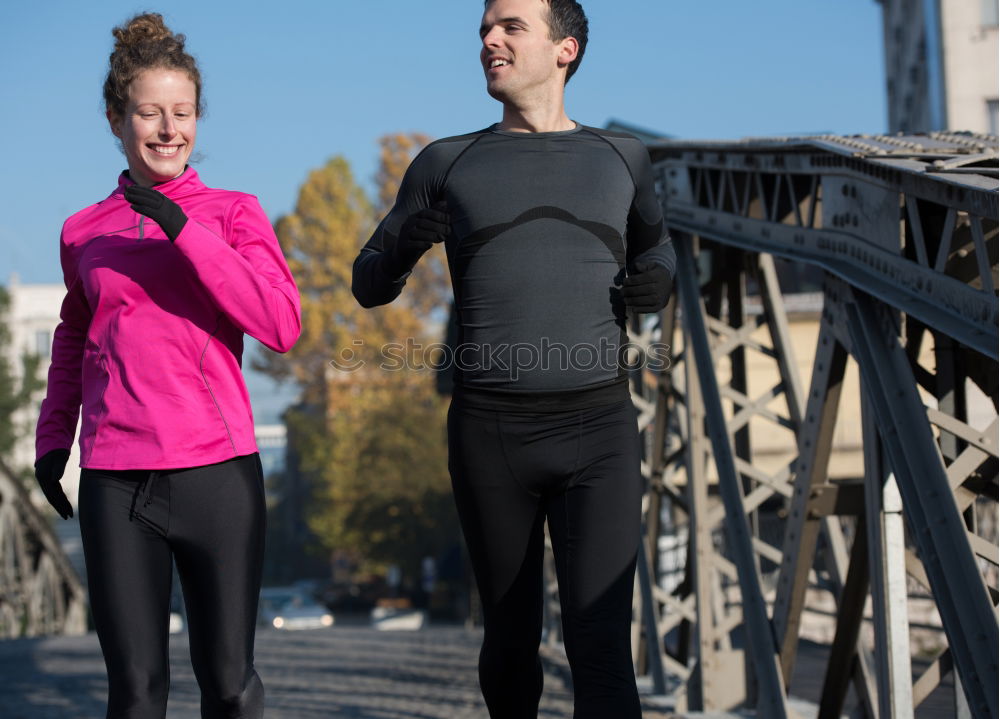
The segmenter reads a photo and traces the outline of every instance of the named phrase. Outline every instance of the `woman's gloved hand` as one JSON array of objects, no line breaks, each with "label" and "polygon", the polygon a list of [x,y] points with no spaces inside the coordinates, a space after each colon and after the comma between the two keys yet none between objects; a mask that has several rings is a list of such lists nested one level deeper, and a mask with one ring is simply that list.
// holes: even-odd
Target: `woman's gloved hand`
[{"label": "woman's gloved hand", "polygon": [[56,449],[48,452],[35,462],[35,476],[44,495],[49,503],[64,520],[73,516],[73,509],[60,484],[70,453],[69,449]]},{"label": "woman's gloved hand", "polygon": [[125,188],[124,194],[127,201],[131,203],[132,209],[156,222],[172,242],[176,240],[186,223],[188,218],[179,205],[154,189],[134,185],[130,185]]}]

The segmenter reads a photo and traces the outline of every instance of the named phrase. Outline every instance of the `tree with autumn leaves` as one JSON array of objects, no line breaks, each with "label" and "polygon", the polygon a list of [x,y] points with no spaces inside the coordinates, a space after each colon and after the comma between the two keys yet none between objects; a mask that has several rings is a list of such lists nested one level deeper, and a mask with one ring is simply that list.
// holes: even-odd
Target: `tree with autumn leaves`
[{"label": "tree with autumn leaves", "polygon": [[266,354],[257,366],[275,377],[294,380],[301,390],[300,402],[286,413],[290,444],[310,498],[305,510],[309,528],[327,553],[349,554],[363,568],[377,571],[390,563],[400,565],[406,578],[417,581],[423,556],[437,556],[459,537],[447,472],[445,421],[447,401],[436,393],[433,371],[385,369],[384,346],[411,341],[426,346],[441,340],[435,320],[450,289],[442,251],[429,252],[407,283],[403,298],[372,311],[361,308],[351,294],[352,261],[394,199],[405,168],[429,139],[416,133],[382,137],[377,201],[372,204],[357,183],[345,158],[336,157],[311,173],[301,189],[294,212],[279,219],[274,227],[302,297],[302,334],[296,346],[286,355]]}]

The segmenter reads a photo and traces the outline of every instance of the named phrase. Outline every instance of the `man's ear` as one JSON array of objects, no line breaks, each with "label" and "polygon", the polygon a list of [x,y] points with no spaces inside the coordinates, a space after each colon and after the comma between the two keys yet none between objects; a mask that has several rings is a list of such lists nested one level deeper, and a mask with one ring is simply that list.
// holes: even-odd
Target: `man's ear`
[{"label": "man's ear", "polygon": [[122,135],[122,118],[117,116],[109,109],[106,111],[106,115],[111,131],[117,138],[121,139]]},{"label": "man's ear", "polygon": [[560,67],[565,67],[572,63],[577,58],[579,50],[579,43],[575,38],[568,36],[558,42],[559,46],[559,51],[557,57],[557,61]]}]

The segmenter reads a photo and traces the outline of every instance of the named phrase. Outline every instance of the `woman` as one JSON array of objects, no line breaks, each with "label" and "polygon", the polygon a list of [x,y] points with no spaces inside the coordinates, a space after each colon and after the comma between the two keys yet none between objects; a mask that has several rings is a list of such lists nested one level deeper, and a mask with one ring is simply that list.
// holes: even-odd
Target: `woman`
[{"label": "woman", "polygon": [[267,218],[254,196],[206,187],[187,163],[194,147],[201,108],[201,78],[194,59],[184,51],[184,35],[173,35],[157,13],[139,15],[112,32],[117,39],[104,89],[108,121],[126,156],[128,168],[109,197],[69,217],[62,230],[61,259],[67,291],[54,339],[47,394],[38,423],[36,476],[49,501],[65,519],[73,512],[59,485],[82,405],[80,519],[92,610],[109,676],[108,718],[163,718],[168,688],[167,641],[172,559],[176,564],[187,608],[192,663],[202,694],[202,717],[261,717],[264,691],[253,666],[253,642],[262,563],[265,515],[262,479],[247,391],[240,371],[244,332],[280,353],[289,350],[300,333],[299,295]]}]

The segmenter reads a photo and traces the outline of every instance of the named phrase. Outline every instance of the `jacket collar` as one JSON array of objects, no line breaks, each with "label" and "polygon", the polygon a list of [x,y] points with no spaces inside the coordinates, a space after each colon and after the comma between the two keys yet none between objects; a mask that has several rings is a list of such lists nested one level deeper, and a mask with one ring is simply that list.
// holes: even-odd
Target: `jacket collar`
[{"label": "jacket collar", "polygon": [[[166,182],[156,184],[152,187],[171,199],[182,197],[197,192],[205,187],[195,170],[188,165],[180,175]],[[112,193],[112,197],[117,196],[123,196],[125,187],[135,184],[125,170],[119,176],[117,189]]]}]

